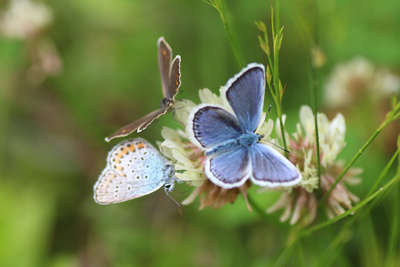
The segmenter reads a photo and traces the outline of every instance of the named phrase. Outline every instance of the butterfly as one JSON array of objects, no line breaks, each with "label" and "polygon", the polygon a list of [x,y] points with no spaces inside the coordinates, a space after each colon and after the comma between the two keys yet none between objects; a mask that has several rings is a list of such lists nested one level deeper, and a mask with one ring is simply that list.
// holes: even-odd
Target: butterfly
[{"label": "butterfly", "polygon": [[107,159],[107,166],[102,173],[94,186],[94,200],[100,204],[108,204],[117,203],[137,198],[151,193],[163,187],[168,196],[174,187],[174,183],[176,179],[175,175],[175,171],[172,165],[168,164],[158,151],[158,150],[145,140],[140,138],[127,140],[115,146],[110,152]]},{"label": "butterfly", "polygon": [[161,102],[161,108],[123,127],[105,139],[108,142],[114,138],[126,136],[135,131],[140,132],[147,128],[153,121],[170,110],[175,102],[175,97],[181,84],[180,78],[181,74],[180,69],[180,65],[181,59],[179,55],[175,57],[171,64],[172,55],[172,51],[170,47],[163,37],[158,38],[158,61],[161,77],[162,89],[164,97]]},{"label": "butterfly", "polygon": [[229,189],[242,186],[249,178],[255,185],[271,187],[296,185],[303,178],[297,168],[286,158],[273,148],[259,142],[263,136],[255,133],[261,119],[265,92],[265,67],[260,64],[252,63],[228,81],[222,92],[233,111],[228,111],[225,107],[211,104],[201,104],[194,108],[189,115],[188,130],[190,141],[204,150],[207,158],[205,164],[205,174],[213,183],[223,188]]}]

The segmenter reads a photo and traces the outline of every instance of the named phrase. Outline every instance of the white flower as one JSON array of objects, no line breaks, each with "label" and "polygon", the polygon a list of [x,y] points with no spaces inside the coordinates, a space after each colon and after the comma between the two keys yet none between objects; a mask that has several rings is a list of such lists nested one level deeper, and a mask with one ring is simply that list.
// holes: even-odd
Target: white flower
[{"label": "white flower", "polygon": [[[281,221],[285,221],[290,219],[290,223],[294,224],[301,221],[305,226],[313,221],[316,215],[317,209],[317,197],[315,190],[322,190],[322,194],[328,192],[336,179],[344,169],[344,165],[343,161],[338,161],[337,156],[346,145],[345,138],[346,127],[344,117],[339,112],[331,122],[322,112],[317,114],[321,163],[321,184],[318,177],[315,123],[314,116],[310,107],[306,106],[302,106],[300,110],[300,123],[297,124],[297,131],[290,136],[286,133],[286,140],[288,145],[288,149],[292,152],[289,157],[289,160],[298,167],[302,175],[302,181],[294,187],[290,188],[281,188],[283,191],[281,198],[272,206],[266,211],[269,213],[274,212],[280,209],[285,209],[281,217]],[[361,169],[351,168],[333,190],[328,199],[325,206],[326,212],[329,217],[343,213],[346,209],[350,209],[353,203],[358,201],[359,199],[349,191],[343,183],[354,184],[360,183],[360,178],[354,177],[362,173]],[[281,136],[279,120],[277,122],[277,134]]]},{"label": "white flower", "polygon": [[198,186],[202,184],[206,178],[205,173],[204,175],[201,159],[200,159],[203,155],[202,151],[192,145],[187,141],[187,137],[186,133],[180,130],[176,131],[168,127],[164,127],[161,133],[165,141],[160,144],[160,149],[164,156],[170,159],[174,165],[175,170],[177,171],[176,176],[179,180],[188,182],[189,185]]},{"label": "white flower", "polygon": [[43,3],[35,2],[28,0],[12,0],[6,12],[2,13],[0,17],[0,30],[2,34],[10,38],[15,38],[24,40],[30,38],[35,35],[50,24],[52,20],[52,12],[50,8]]},{"label": "white flower", "polygon": [[328,106],[333,107],[343,107],[357,100],[361,96],[367,95],[372,99],[376,99],[385,96],[389,96],[394,93],[398,93],[400,88],[400,77],[390,73],[387,69],[377,68],[369,61],[362,57],[358,57],[346,63],[338,64],[334,69],[330,77],[327,81],[325,87],[325,101]]}]

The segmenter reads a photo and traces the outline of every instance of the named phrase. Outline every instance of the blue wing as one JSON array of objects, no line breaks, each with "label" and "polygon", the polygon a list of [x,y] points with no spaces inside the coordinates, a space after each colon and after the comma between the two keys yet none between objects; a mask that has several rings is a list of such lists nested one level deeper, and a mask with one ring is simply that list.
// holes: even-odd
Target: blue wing
[{"label": "blue wing", "polygon": [[230,189],[230,188],[239,187],[245,183],[247,179],[251,176],[251,168],[250,161],[249,152],[248,148],[244,147],[237,147],[230,150],[216,155],[212,157],[207,159],[205,168],[205,172],[208,178],[215,184],[223,188]]},{"label": "blue wing", "polygon": [[221,107],[203,104],[194,109],[191,113],[188,120],[189,133],[191,141],[198,144],[202,147],[207,148],[212,148],[224,144],[230,140],[238,138],[242,133],[236,118],[228,111]]},{"label": "blue wing", "polygon": [[240,126],[246,133],[255,131],[260,121],[263,107],[265,90],[265,73],[264,66],[260,64],[256,64],[250,64],[239,73],[229,80],[226,86],[226,98],[237,116]]},{"label": "blue wing", "polygon": [[259,143],[255,143],[250,149],[250,155],[252,168],[252,172],[253,176],[251,178],[252,182],[260,186],[276,187],[279,186],[292,186],[300,182],[302,178],[301,174],[298,170],[291,162],[278,152],[274,149],[266,145]]}]

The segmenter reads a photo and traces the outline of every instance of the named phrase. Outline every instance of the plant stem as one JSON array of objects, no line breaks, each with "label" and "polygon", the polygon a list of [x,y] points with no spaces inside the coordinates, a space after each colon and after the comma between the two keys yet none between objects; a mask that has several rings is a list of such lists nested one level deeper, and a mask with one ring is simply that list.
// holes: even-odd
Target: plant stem
[{"label": "plant stem", "polygon": [[279,120],[280,125],[281,129],[281,133],[283,142],[284,149],[286,150],[285,152],[287,159],[289,155],[287,151],[287,147],[285,135],[284,124],[282,118],[283,117],[282,112],[282,106],[277,104],[277,109]]},{"label": "plant stem", "polygon": [[248,201],[250,205],[253,209],[258,214],[260,218],[264,220],[268,220],[267,216],[265,212],[253,199],[249,193],[247,196]]},{"label": "plant stem", "polygon": [[317,70],[315,66],[313,64],[312,59],[310,60],[311,66],[311,93],[313,105],[314,120],[315,126],[315,132],[316,136],[315,138],[316,142],[317,162],[317,167],[319,182],[319,188],[321,188],[321,173],[320,152],[320,147],[318,125],[318,100],[317,95],[318,87]]},{"label": "plant stem", "polygon": [[240,69],[244,67],[244,63],[243,56],[242,56],[237,48],[235,43],[231,32],[230,27],[228,24],[223,11],[222,4],[221,0],[218,3],[218,0],[216,0],[215,3],[214,7],[218,10],[219,13],[225,29],[228,36],[229,41],[231,45],[237,61],[238,65]]},{"label": "plant stem", "polygon": [[300,237],[308,235],[313,232],[320,229],[330,225],[335,222],[355,212],[362,207],[372,200],[377,196],[384,192],[393,185],[400,180],[400,173],[399,173],[395,176],[387,183],[373,194],[357,205],[351,209],[348,210],[342,214],[332,219],[315,226],[310,228],[306,229],[299,235]]},{"label": "plant stem", "polygon": [[[374,199],[372,203],[366,208],[356,217],[351,217],[349,221],[347,221],[345,225],[342,226],[340,231],[330,243],[327,248],[320,257],[318,261],[316,266],[323,266],[324,264],[323,259],[327,258],[334,251],[338,252],[341,248],[337,248],[339,244],[343,244],[342,240],[346,237],[352,226],[356,221],[362,221],[365,214],[368,214],[371,209],[376,206],[380,199],[381,199],[382,194]],[[378,178],[366,196],[369,197],[375,190],[380,183],[383,178],[384,178],[398,156],[400,152],[400,147],[391,158],[391,159],[382,171]],[[400,160],[400,156],[398,159]],[[400,161],[399,164],[400,167]]]},{"label": "plant stem", "polygon": [[[392,226],[389,237],[390,236],[387,255],[386,254],[385,266],[388,267],[394,266],[394,255],[398,236],[399,214],[400,189],[400,185],[397,185],[397,187],[395,193],[395,198],[393,206],[393,215]],[[400,174],[400,157],[398,157],[398,160],[397,173]],[[397,155],[400,150],[400,136],[399,134],[398,142],[398,146]]]},{"label": "plant stem", "polygon": [[399,208],[400,194],[399,189],[400,191],[400,185],[398,184],[397,183],[395,194],[395,199],[393,205],[393,218],[390,232],[389,237],[390,235],[387,256],[386,254],[385,266],[388,267],[394,266],[394,263],[393,265],[395,251],[397,240],[398,233],[399,219]]},{"label": "plant stem", "polygon": [[358,152],[345,169],[336,180],[329,190],[323,197],[319,205],[323,205],[336,185],[340,182],[343,177],[352,166],[355,162],[365,150],[385,127],[388,126],[386,125],[392,121],[390,119],[386,119],[379,127],[375,132],[363,146]]},{"label": "plant stem", "polygon": [[[338,221],[347,216],[353,214],[364,206],[372,200],[377,200],[379,195],[382,193],[387,192],[387,190],[391,188],[394,184],[400,180],[400,171],[387,183],[373,194],[360,203],[358,205],[338,216],[325,222],[319,224],[313,227],[311,227],[302,231],[290,242],[288,244],[282,253],[285,253],[285,251],[289,250],[292,245],[300,241],[299,240],[303,237],[308,235],[317,230],[321,229],[330,225],[337,221]],[[343,236],[343,232],[347,229],[340,231],[342,232],[338,236],[331,244],[334,243],[338,244],[340,240],[340,236]],[[349,227],[353,224],[351,221],[348,223]],[[371,209],[373,205],[368,208]],[[279,256],[282,257],[282,254]]]}]

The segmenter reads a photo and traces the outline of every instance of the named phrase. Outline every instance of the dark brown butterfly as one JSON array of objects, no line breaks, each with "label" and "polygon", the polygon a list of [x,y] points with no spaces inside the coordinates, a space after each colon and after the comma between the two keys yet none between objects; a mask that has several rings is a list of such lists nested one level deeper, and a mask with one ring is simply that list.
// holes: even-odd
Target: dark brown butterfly
[{"label": "dark brown butterfly", "polygon": [[105,140],[108,142],[114,138],[118,137],[122,137],[126,136],[135,131],[140,132],[147,128],[153,121],[172,109],[175,102],[175,97],[177,93],[181,83],[180,78],[180,65],[181,59],[179,55],[175,57],[171,64],[172,55],[172,51],[170,47],[163,37],[158,38],[158,60],[161,77],[162,89],[164,98],[161,102],[161,108],[135,121],[128,125],[123,127],[114,133],[109,136]]}]

